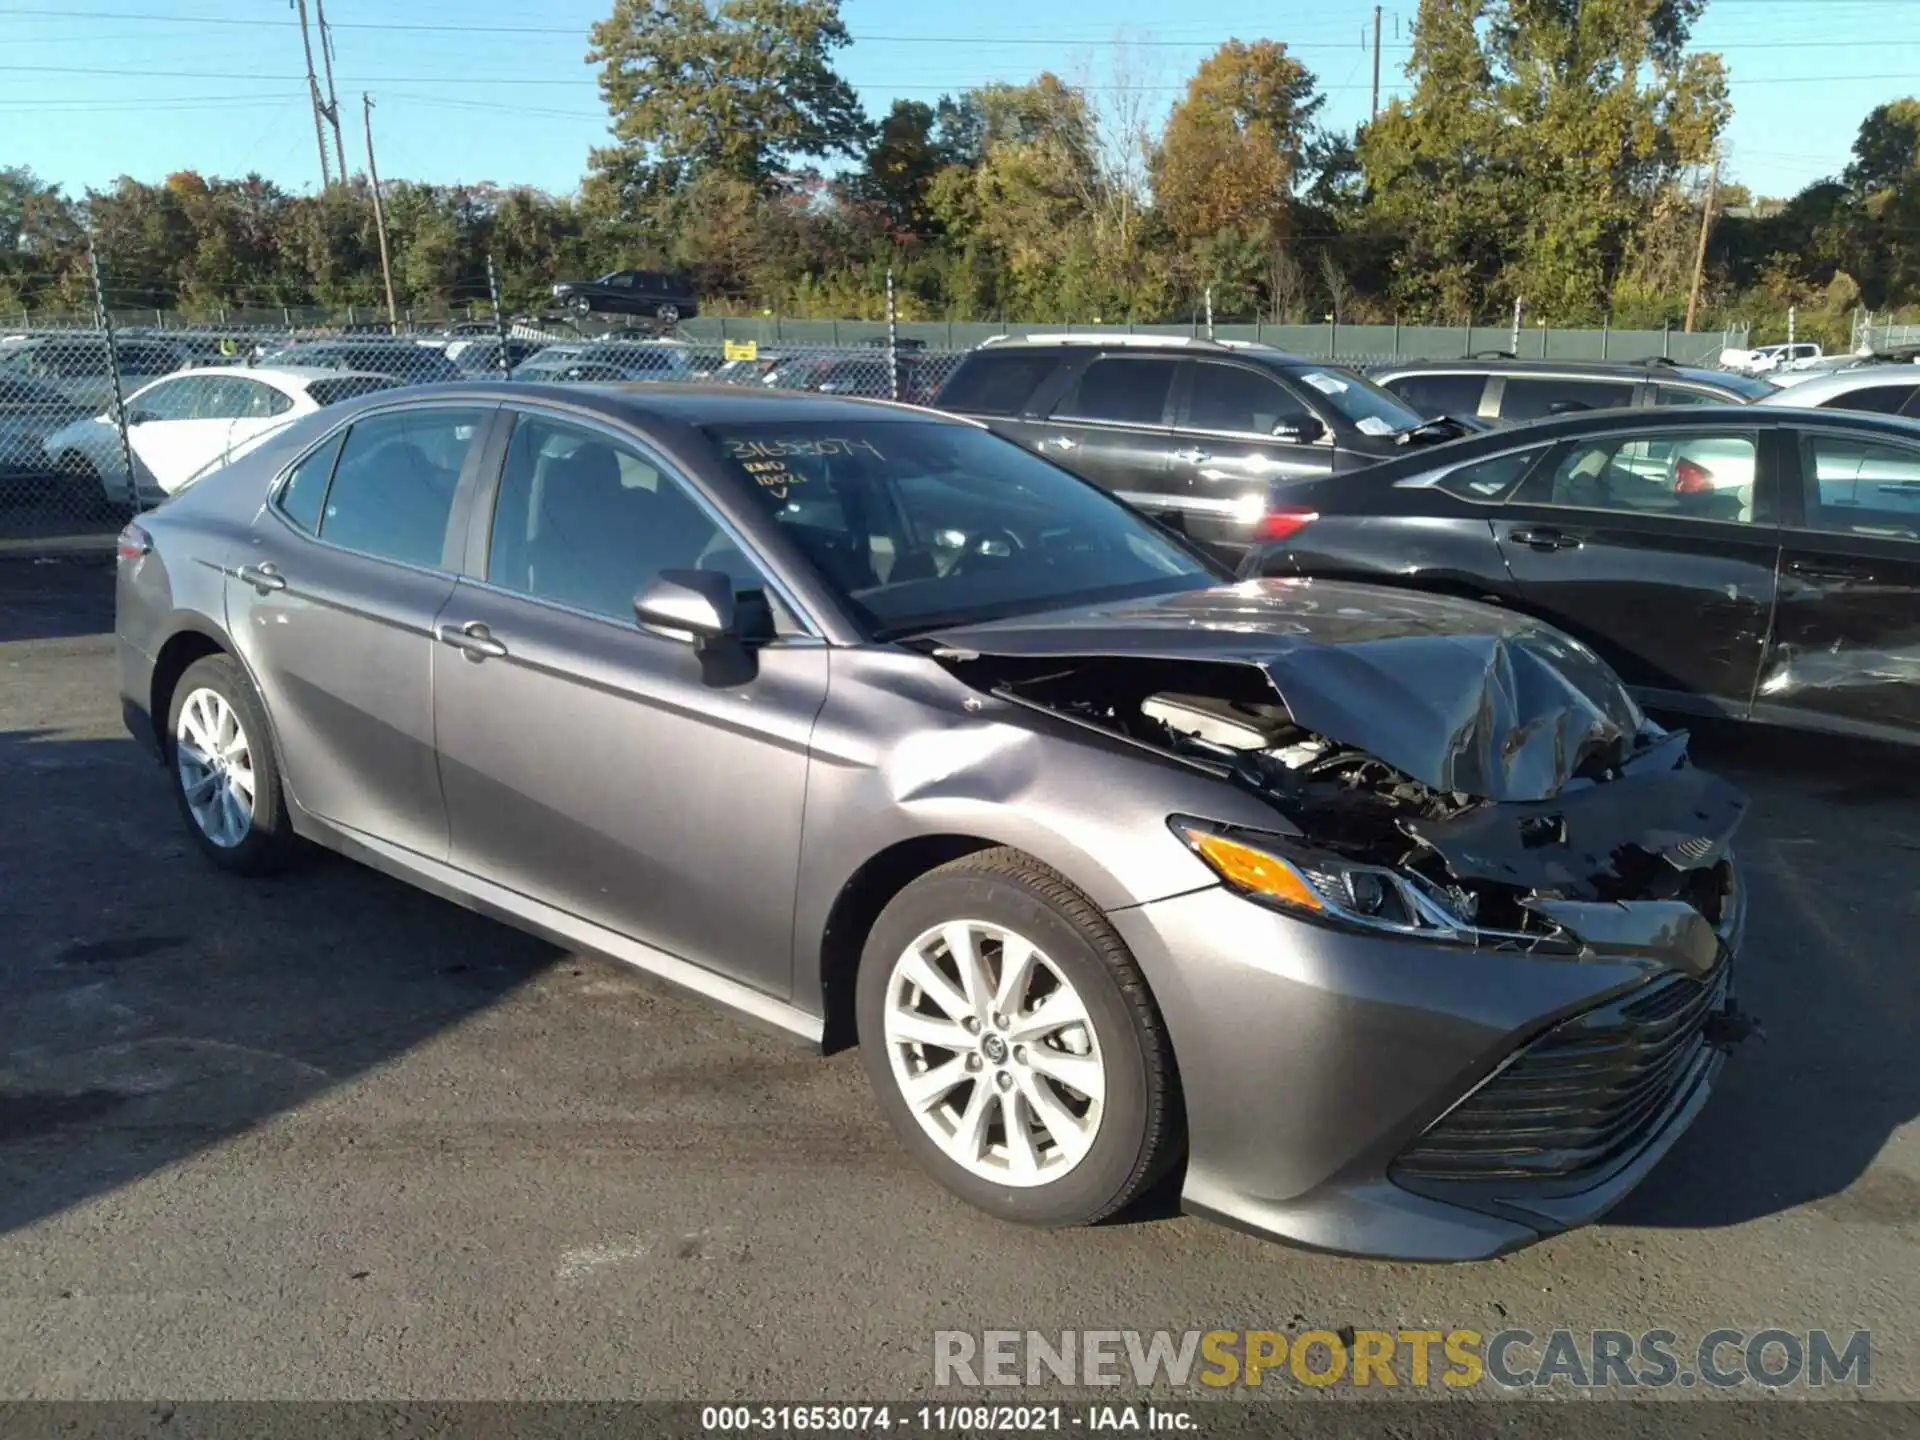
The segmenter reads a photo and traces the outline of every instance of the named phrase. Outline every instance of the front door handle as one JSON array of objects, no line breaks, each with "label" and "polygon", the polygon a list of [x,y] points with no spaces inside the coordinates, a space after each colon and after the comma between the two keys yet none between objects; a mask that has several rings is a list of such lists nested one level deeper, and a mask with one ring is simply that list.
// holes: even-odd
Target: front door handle
[{"label": "front door handle", "polygon": [[241,566],[237,573],[239,578],[262,594],[285,589],[287,582],[273,562],[267,562],[257,565]]},{"label": "front door handle", "polygon": [[1201,465],[1212,459],[1211,452],[1197,448],[1184,448],[1172,452],[1171,458],[1176,462],[1189,465]]},{"label": "front door handle", "polygon": [[507,646],[492,636],[487,626],[480,622],[469,622],[461,626],[441,625],[436,628],[436,636],[441,642],[461,651],[469,660],[477,663],[488,658],[502,658],[509,654]]},{"label": "front door handle", "polygon": [[1546,552],[1577,548],[1583,543],[1579,538],[1550,527],[1528,528],[1511,529],[1508,538],[1515,543],[1525,545],[1534,550]]},{"label": "front door handle", "polygon": [[1845,583],[1870,583],[1874,578],[1871,573],[1840,568],[1830,568],[1803,561],[1789,561],[1785,567],[1789,573],[1797,578],[1812,582],[1832,584]]}]

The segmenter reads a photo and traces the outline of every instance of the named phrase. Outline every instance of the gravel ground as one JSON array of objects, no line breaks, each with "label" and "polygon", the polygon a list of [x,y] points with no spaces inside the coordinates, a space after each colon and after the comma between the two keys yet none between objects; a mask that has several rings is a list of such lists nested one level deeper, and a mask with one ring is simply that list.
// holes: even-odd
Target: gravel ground
[{"label": "gravel ground", "polygon": [[1755,906],[1741,989],[1770,1036],[1738,1054],[1705,1116],[1640,1191],[1604,1223],[1486,1265],[1437,1268],[1319,1258],[1164,1213],[1069,1234],[1008,1229],[963,1207],[911,1169],[887,1132],[852,1053],[824,1061],[602,961],[568,955],[336,858],[319,856],[271,883],[224,878],[190,851],[161,777],[121,732],[111,666],[111,571],[100,558],[0,559],[0,1398],[895,1398],[929,1393],[935,1329],[1250,1328],[1672,1329],[1688,1344],[1713,1328],[1872,1331],[1874,1396],[1920,1400],[1920,793],[1920,761],[1895,753],[1725,732],[1698,736],[1697,755],[1748,788],[1756,803],[1743,840]]}]

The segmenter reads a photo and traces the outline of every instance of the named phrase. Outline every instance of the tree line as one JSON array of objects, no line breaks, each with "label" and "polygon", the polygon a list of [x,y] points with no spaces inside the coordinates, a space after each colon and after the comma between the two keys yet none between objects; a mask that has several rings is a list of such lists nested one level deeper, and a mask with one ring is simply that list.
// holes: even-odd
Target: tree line
[{"label": "tree line", "polygon": [[[1721,58],[1686,50],[1706,0],[1420,0],[1405,94],[1352,132],[1325,125],[1319,79],[1277,39],[1231,40],[1199,64],[1166,114],[1125,73],[1082,87],[1050,73],[866,115],[834,61],[850,40],[835,0],[619,0],[588,37],[611,127],[575,194],[558,196],[521,186],[384,184],[396,289],[406,304],[431,308],[486,300],[489,255],[508,309],[537,308],[552,281],[637,265],[687,271],[716,312],[876,318],[891,268],[902,318],[1104,322],[1185,320],[1210,300],[1216,318],[1462,323],[1502,320],[1516,302],[1549,323],[1656,327],[1683,319],[1713,161],[1732,110]],[[0,170],[0,310],[89,309],[88,233],[113,306],[207,312],[230,306],[379,304],[383,295],[371,197],[362,179],[300,197],[255,174],[232,180],[186,172],[70,197],[21,169]],[[1901,99],[1865,115],[1847,167],[1789,198],[1756,199],[1733,184],[1715,189],[1701,328],[1739,320],[1770,330],[1796,305],[1802,332],[1843,340],[1855,306],[1892,309],[1920,299],[1920,100]]]}]

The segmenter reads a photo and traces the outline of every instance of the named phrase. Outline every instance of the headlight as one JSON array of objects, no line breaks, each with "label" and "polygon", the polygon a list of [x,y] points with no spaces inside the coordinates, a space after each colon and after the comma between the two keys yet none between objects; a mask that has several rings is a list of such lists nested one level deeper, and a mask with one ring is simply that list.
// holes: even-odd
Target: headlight
[{"label": "headlight", "polygon": [[1454,943],[1477,944],[1488,938],[1473,926],[1472,898],[1461,892],[1442,889],[1419,876],[1337,856],[1289,838],[1177,815],[1169,820],[1170,827],[1231,889],[1248,898],[1310,921]]}]

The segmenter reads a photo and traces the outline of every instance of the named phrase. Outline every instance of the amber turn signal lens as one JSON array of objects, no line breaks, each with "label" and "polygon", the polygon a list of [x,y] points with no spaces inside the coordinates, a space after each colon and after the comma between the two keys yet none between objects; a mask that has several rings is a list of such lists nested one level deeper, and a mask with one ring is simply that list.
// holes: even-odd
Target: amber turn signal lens
[{"label": "amber turn signal lens", "polygon": [[1220,835],[1201,831],[1190,831],[1188,838],[1200,855],[1229,883],[1243,890],[1303,908],[1317,911],[1324,908],[1321,899],[1290,864],[1271,854]]}]

